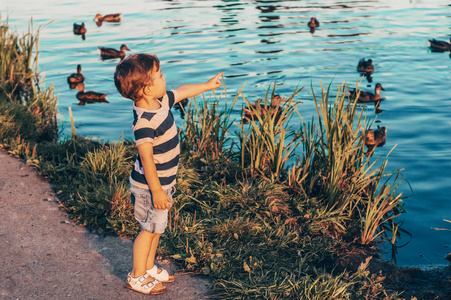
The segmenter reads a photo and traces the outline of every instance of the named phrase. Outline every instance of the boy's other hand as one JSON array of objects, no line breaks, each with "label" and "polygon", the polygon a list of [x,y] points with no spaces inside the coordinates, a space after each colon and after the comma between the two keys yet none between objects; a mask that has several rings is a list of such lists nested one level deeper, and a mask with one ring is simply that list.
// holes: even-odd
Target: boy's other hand
[{"label": "boy's other hand", "polygon": [[159,190],[161,191],[155,191],[157,192],[152,191],[152,198],[154,206],[157,209],[170,209],[170,198],[168,194],[163,190]]},{"label": "boy's other hand", "polygon": [[209,80],[208,79],[207,84],[209,88],[209,90],[218,88],[222,86],[221,81],[219,79],[224,73],[225,72],[221,72]]}]

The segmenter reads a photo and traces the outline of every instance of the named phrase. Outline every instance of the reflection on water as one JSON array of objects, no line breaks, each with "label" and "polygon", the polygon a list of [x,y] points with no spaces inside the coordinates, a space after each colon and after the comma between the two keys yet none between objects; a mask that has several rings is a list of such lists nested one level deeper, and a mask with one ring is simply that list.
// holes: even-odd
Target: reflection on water
[{"label": "reflection on water", "polygon": [[[105,140],[117,140],[123,133],[126,138],[132,138],[131,119],[131,102],[121,97],[114,86],[113,74],[119,59],[101,60],[98,47],[118,49],[118,45],[125,44],[132,50],[124,55],[143,52],[157,54],[161,60],[168,87],[173,88],[185,83],[203,82],[219,71],[224,71],[228,95],[232,95],[246,82],[243,92],[250,101],[263,97],[270,85],[277,81],[277,93],[288,98],[298,84],[307,86],[295,99],[303,102],[298,108],[306,121],[316,114],[310,91],[321,94],[321,83],[326,86],[331,82],[333,93],[342,82],[354,87],[357,82],[368,91],[375,90],[374,82],[382,82],[387,91],[382,102],[364,106],[365,116],[390,129],[384,147],[375,147],[373,158],[384,155],[396,146],[389,159],[388,169],[404,169],[404,174],[413,188],[413,195],[407,183],[399,189],[405,195],[412,195],[406,202],[403,228],[412,233],[412,238],[402,233],[400,243],[411,242],[398,250],[397,263],[401,265],[442,264],[451,244],[449,233],[430,229],[444,227],[443,219],[449,219],[451,212],[449,180],[451,176],[450,141],[448,135],[451,125],[451,102],[448,91],[451,71],[448,54],[430,52],[428,39],[448,41],[450,13],[447,1],[431,0],[368,1],[358,0],[345,3],[337,0],[315,1],[232,1],[157,1],[131,0],[126,3],[118,0],[80,1],[68,3],[64,1],[49,0],[44,3],[28,0],[4,0],[0,5],[1,13],[5,15],[9,12],[10,23],[25,31],[32,16],[35,26],[53,21],[41,30],[40,43],[40,66],[48,84],[52,81],[59,96],[60,119],[67,135],[71,133],[67,108],[71,106],[78,134],[100,137]],[[108,94],[109,105],[100,104],[77,106],[76,90],[71,90],[66,81],[78,64],[82,65],[87,89]],[[374,73],[364,79],[356,69],[356,63],[363,57],[372,57],[375,68]],[[117,23],[102,22],[99,27],[93,19],[97,13],[107,14],[114,12],[122,13],[122,21]],[[85,41],[73,33],[73,23],[85,25],[87,32]],[[306,25],[315,16],[321,24],[313,31]],[[241,102],[235,110],[235,119],[240,118]],[[302,120],[294,118],[290,121],[296,126]],[[176,124],[181,125],[184,120],[177,116]]]}]

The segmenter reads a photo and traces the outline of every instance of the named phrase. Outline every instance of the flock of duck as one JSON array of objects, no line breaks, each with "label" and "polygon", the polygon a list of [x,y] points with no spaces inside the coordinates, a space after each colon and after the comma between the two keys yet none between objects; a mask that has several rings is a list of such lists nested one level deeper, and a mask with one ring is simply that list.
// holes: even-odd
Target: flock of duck
[{"label": "flock of duck", "polygon": [[[76,97],[79,101],[78,105],[84,105],[87,103],[96,103],[100,102],[109,103],[106,99],[107,94],[90,91],[85,91],[85,87],[84,82],[85,78],[82,73],[82,71],[80,63],[77,67],[77,72],[68,76],[67,81],[71,89],[78,89]],[[101,59],[114,59],[119,58],[120,60],[124,59],[126,54],[125,51],[131,51],[125,44],[121,44],[119,51],[113,48],[102,47],[98,47]],[[103,22],[120,22],[121,20],[122,14],[119,13],[115,14],[108,14],[103,16],[97,13],[93,20],[96,22],[97,26],[101,26]],[[81,35],[83,40],[85,39],[87,30],[84,23],[79,24],[73,23],[73,33],[76,35]]]},{"label": "flock of duck", "polygon": [[[243,107],[244,116],[246,120],[258,120],[257,115],[262,115],[266,113],[275,114],[275,120],[278,120],[282,112],[281,104],[286,99],[276,94],[270,101],[269,105],[258,103],[261,99],[247,107]],[[380,91],[385,91],[381,83],[376,83],[374,93],[366,91],[354,89],[350,89],[347,94],[351,100],[355,99],[359,103],[367,104],[369,103],[373,103],[376,114],[381,113],[380,104],[383,98]],[[386,141],[387,129],[385,126],[381,127],[378,124],[377,129],[369,129],[366,133],[366,137],[365,144],[367,148],[366,156],[370,155],[371,156],[375,147],[379,147],[384,145]],[[357,72],[366,77],[370,84],[372,81],[372,75],[375,70],[372,59],[361,58],[357,65]],[[451,43],[434,39],[429,39],[431,52],[445,52],[450,51],[450,58],[451,56]],[[316,28],[320,26],[319,21],[313,16],[307,24],[311,33],[315,32]]]},{"label": "flock of duck", "polygon": [[[75,97],[79,100],[78,105],[84,105],[87,103],[100,103],[98,102],[109,103],[106,99],[107,94],[90,91],[85,91],[85,87],[84,82],[85,78],[82,72],[81,64],[77,64],[77,72],[71,74],[67,77],[67,81],[71,89],[79,89]],[[126,57],[126,52],[131,50],[123,43],[118,50],[112,48],[102,47],[98,47],[101,59],[105,60],[108,59],[114,59],[118,58],[122,61]],[[102,16],[101,14],[97,14],[93,19],[99,27],[105,22],[112,22],[116,23],[121,22],[122,14],[120,13],[116,13],[114,14],[109,14]],[[87,30],[84,22],[80,24],[73,23],[73,33],[76,35],[81,35],[83,40],[85,41]],[[184,99],[176,104],[175,108],[180,110],[183,118],[185,112],[183,108],[187,105],[189,99]]]},{"label": "flock of duck", "polygon": [[[277,122],[282,112],[281,104],[286,100],[279,95],[276,95],[271,99],[269,104],[260,104],[258,99],[255,104],[252,104],[247,107],[243,107],[243,110],[245,121],[252,120],[258,120],[257,115],[261,115],[268,113],[273,116],[275,115],[275,119]],[[354,99],[359,103],[367,104],[368,103],[373,103],[377,114],[381,112],[380,103],[383,98],[380,92],[385,90],[380,82],[375,85],[375,93],[353,89],[347,92],[349,99]],[[368,155],[372,155],[374,148],[384,145],[386,141],[386,127],[379,127],[374,130],[370,128],[366,134],[365,146],[366,144],[368,151],[364,154]],[[366,77],[370,84],[372,81],[372,73],[376,70],[371,59],[361,58],[357,65],[357,72]],[[320,26],[320,22],[313,16],[307,24],[312,34]]]},{"label": "flock of duck", "polygon": [[[85,79],[82,73],[81,65],[77,65],[77,72],[70,75],[67,79],[71,89],[78,89],[76,96],[79,101],[78,105],[84,105],[87,103],[103,102],[108,103],[106,99],[107,94],[99,93],[92,91],[85,91],[84,80]],[[269,105],[259,103],[260,99],[248,107],[243,107],[243,111],[245,120],[258,120],[257,115],[261,115],[268,112],[272,115],[276,114],[276,120],[278,119],[282,111],[280,104],[286,100],[282,96],[276,95],[271,100]],[[380,104],[383,98],[380,91],[385,91],[381,83],[376,83],[374,93],[361,90],[352,89],[347,92],[349,99],[354,99],[359,103],[367,104],[373,102],[376,114],[381,113]],[[387,131],[386,127],[377,126],[376,130],[370,129],[366,134],[366,140],[365,144],[368,149],[365,155],[371,155],[375,147],[379,147],[385,144]],[[119,50],[103,47],[98,47],[101,59],[113,59],[118,58],[121,60],[125,58],[126,52],[131,50],[123,43]],[[367,59],[361,58],[357,65],[357,72],[366,77],[370,84],[372,81],[372,75],[375,70],[372,59]],[[121,22],[122,13],[104,15],[98,14],[93,19],[97,26],[101,26],[103,22]],[[434,52],[442,52],[451,51],[451,43],[434,39],[430,39],[430,49]],[[74,35],[81,35],[84,40],[87,30],[84,23],[78,24],[74,23],[73,28]],[[307,24],[312,34],[320,26],[320,22],[314,16]],[[188,99],[183,99],[178,107],[179,108],[186,106]],[[184,112],[182,108],[181,112],[183,118]]]}]

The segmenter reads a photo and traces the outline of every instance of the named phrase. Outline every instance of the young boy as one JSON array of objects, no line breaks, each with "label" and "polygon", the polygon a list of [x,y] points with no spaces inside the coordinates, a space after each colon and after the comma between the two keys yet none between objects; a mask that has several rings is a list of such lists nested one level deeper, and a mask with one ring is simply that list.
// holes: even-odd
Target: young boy
[{"label": "young boy", "polygon": [[133,269],[128,275],[126,285],[131,289],[146,294],[160,294],[165,292],[166,288],[160,282],[171,282],[175,279],[166,270],[159,268],[154,264],[157,247],[161,235],[167,226],[168,212],[172,204],[172,196],[175,191],[176,176],[180,151],[177,130],[170,108],[181,100],[221,87],[220,76],[224,73],[219,73],[205,83],[182,85],[171,91],[166,91],[165,77],[162,72],[159,60],[156,56],[147,54],[135,54],[128,57],[117,65],[114,76],[115,84],[121,95],[134,101],[133,111],[134,115],[133,129],[138,151],[138,156],[130,177],[130,186],[131,197],[134,207],[134,216],[140,224],[141,230],[133,245]]}]

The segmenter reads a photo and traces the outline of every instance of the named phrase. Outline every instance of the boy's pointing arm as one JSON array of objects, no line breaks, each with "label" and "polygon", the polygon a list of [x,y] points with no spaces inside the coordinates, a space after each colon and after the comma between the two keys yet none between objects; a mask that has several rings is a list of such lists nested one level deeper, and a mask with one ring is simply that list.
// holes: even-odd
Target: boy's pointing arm
[{"label": "boy's pointing arm", "polygon": [[220,72],[215,76],[210,79],[205,83],[194,84],[190,84],[182,85],[176,88],[175,91],[177,92],[178,98],[176,102],[174,103],[176,103],[186,98],[194,97],[195,96],[207,91],[215,89],[221,87],[222,85],[219,79],[224,73],[225,72]]}]

